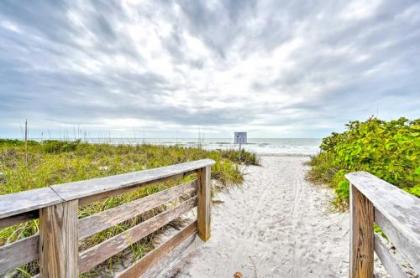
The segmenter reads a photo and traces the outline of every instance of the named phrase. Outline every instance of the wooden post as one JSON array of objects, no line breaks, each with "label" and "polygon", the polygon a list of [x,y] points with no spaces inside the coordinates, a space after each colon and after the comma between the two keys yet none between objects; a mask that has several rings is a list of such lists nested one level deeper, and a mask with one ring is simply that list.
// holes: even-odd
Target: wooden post
[{"label": "wooden post", "polygon": [[354,186],[350,184],[351,190],[350,189],[351,209],[351,227],[350,250],[350,278],[373,278],[374,248],[374,233],[373,229],[374,217],[374,208],[371,202]]},{"label": "wooden post", "polygon": [[77,212],[78,206],[78,200],[66,202],[40,209],[40,260],[40,271],[41,277],[46,278],[58,277],[63,278],[71,278],[78,277],[78,216]]},{"label": "wooden post", "polygon": [[198,195],[197,218],[197,228],[199,237],[204,241],[206,241],[210,238],[211,210],[210,206],[211,200],[211,188],[210,181],[211,167],[207,166],[198,171],[198,178],[199,182],[198,187]]},{"label": "wooden post", "polygon": [[28,166],[28,129],[27,120],[25,120],[25,162],[27,168]]}]

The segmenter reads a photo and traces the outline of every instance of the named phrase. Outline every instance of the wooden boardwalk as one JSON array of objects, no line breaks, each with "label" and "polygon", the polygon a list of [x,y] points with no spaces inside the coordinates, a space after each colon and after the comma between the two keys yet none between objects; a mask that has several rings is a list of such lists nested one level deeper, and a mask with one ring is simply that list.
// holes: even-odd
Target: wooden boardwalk
[{"label": "wooden boardwalk", "polygon": [[[51,186],[39,189],[0,196],[0,228],[10,226],[34,219],[39,219],[39,233],[0,247],[0,275],[33,261],[39,260],[40,272],[37,276],[46,277],[66,277],[73,278],[88,271],[184,214],[195,208],[197,217],[169,239],[120,272],[115,277],[139,277],[168,257],[175,248],[197,234],[203,242],[210,240],[210,212],[211,200],[210,175],[212,160],[199,160],[160,168],[102,178]],[[351,234],[350,277],[373,277],[375,251],[388,272],[393,277],[416,277],[420,272],[420,200],[390,184],[366,172],[357,172],[346,175],[351,185]],[[79,208],[97,201],[132,191],[153,183],[182,178],[188,176],[190,181],[162,191],[83,218],[78,217]],[[176,200],[176,205],[167,207],[162,212],[87,249],[79,252],[80,241],[151,210]],[[281,189],[276,186],[272,191],[260,186],[253,189],[260,195],[257,208],[245,205],[240,209],[249,210],[248,217],[241,220],[246,227],[246,233],[252,233],[251,224],[263,220],[255,212],[263,209],[275,192]],[[274,212],[289,218],[296,229],[299,219],[297,213],[299,204],[303,202],[302,183],[296,183],[293,189],[293,205],[285,205],[284,210],[265,210],[265,220],[270,220]],[[256,236],[267,237],[267,244],[282,240],[276,232],[276,228],[283,229],[283,224],[277,223],[278,227],[273,223],[272,228]],[[297,257],[294,253],[291,273],[292,277],[303,277],[299,270]],[[386,235],[388,242],[374,233],[374,224],[378,225]],[[284,173],[279,172],[271,178],[275,186]],[[244,246],[236,246],[236,254],[241,255]],[[294,232],[292,235],[297,243],[299,234]],[[281,197],[274,201],[282,204]],[[305,213],[303,209],[299,217],[304,217]],[[259,175],[272,174],[261,171]],[[224,258],[226,263],[233,258]]]}]

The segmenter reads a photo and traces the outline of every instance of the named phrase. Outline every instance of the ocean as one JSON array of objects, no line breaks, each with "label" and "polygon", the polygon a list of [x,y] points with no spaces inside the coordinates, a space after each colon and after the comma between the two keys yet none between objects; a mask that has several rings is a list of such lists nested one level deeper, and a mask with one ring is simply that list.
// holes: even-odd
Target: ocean
[{"label": "ocean", "polygon": [[[268,154],[285,155],[313,155],[319,152],[319,146],[321,142],[321,139],[311,138],[248,138],[248,143],[241,146],[245,150],[256,153],[260,155]],[[201,147],[208,150],[223,149],[238,149],[239,145],[233,143],[233,138],[182,138],[90,138],[85,140],[91,143],[129,144],[151,144],[171,146],[172,145],[179,145],[187,147]]]}]

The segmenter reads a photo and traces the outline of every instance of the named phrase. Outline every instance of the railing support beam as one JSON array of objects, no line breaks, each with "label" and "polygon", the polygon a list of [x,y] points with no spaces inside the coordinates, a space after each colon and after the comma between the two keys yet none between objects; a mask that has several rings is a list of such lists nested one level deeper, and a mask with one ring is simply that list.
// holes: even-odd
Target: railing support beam
[{"label": "railing support beam", "polygon": [[374,208],[371,202],[354,186],[350,184],[351,214],[351,227],[350,250],[350,278],[373,278],[374,251],[374,233],[373,229],[374,219]]},{"label": "railing support beam", "polygon": [[198,195],[197,218],[197,228],[199,237],[204,241],[206,241],[210,238],[211,218],[211,186],[210,182],[211,168],[212,167],[209,166],[202,168],[198,171],[198,182],[199,180],[198,189]]},{"label": "railing support beam", "polygon": [[77,212],[78,208],[78,200],[73,200],[40,209],[39,217],[40,221],[40,271],[41,277],[46,278],[58,277],[63,278],[71,278],[78,277],[78,216]]}]

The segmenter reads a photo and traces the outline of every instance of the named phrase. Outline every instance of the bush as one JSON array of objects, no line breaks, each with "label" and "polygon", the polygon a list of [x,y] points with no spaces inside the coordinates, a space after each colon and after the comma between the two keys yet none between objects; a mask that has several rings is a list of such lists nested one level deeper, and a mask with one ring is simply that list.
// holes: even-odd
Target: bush
[{"label": "bush", "polygon": [[232,161],[236,163],[248,165],[259,165],[259,163],[257,157],[255,153],[248,152],[243,149],[239,151],[235,150],[220,150],[222,157]]},{"label": "bush", "polygon": [[44,152],[49,153],[58,153],[75,151],[77,147],[80,143],[81,142],[80,140],[72,141],[67,141],[49,140],[45,140],[42,145]]},{"label": "bush", "polygon": [[349,185],[344,176],[347,173],[354,171],[367,171],[415,195],[420,197],[420,119],[410,121],[405,118],[389,121],[383,121],[376,118],[371,118],[364,122],[354,121],[347,124],[347,130],[342,133],[333,133],[322,140],[320,153],[312,158],[310,171],[308,177],[311,181],[326,183],[334,187],[337,195],[336,204],[348,203]]}]

